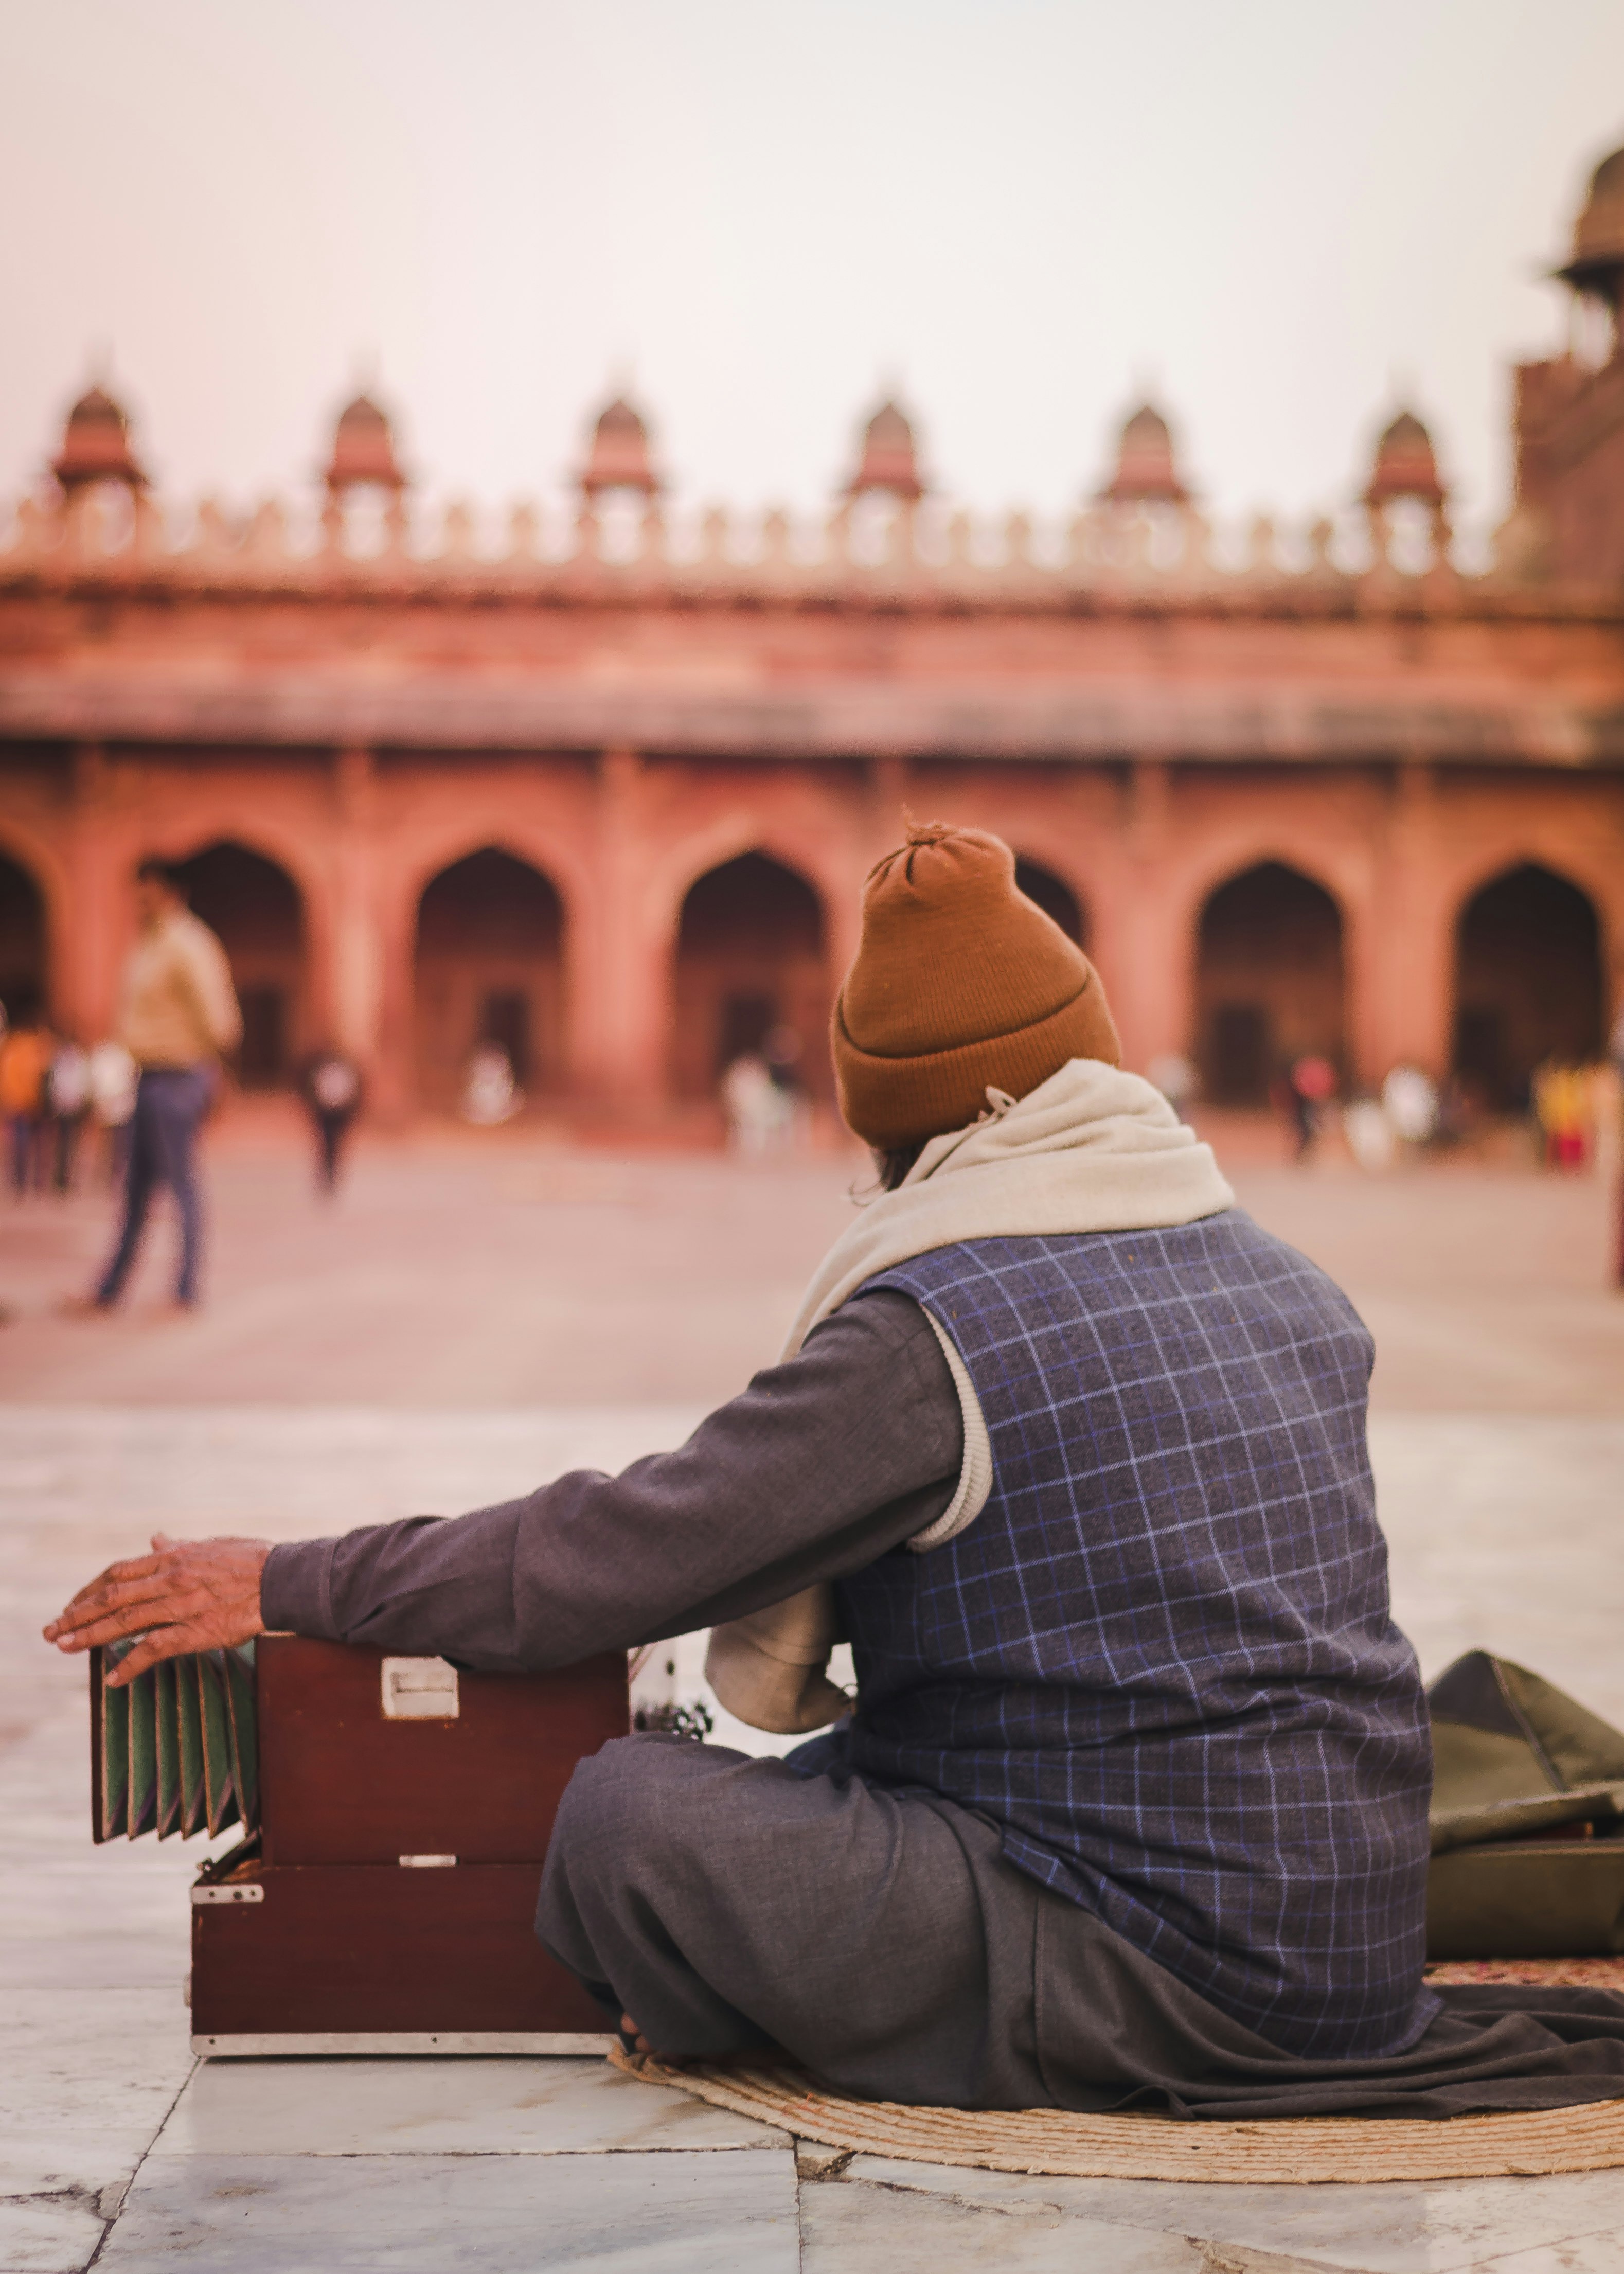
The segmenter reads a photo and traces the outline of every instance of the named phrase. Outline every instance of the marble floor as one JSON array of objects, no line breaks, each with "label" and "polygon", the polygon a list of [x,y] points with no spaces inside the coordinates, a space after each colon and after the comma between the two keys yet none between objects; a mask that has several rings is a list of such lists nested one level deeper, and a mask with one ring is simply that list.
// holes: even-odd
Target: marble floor
[{"label": "marble floor", "polygon": [[[985,2268],[1050,2274],[1282,2274],[1317,2267],[1364,2274],[1624,2274],[1624,2172],[1417,2187],[1250,2188],[1019,2178],[860,2157],[837,2168],[789,2138],[579,2060],[192,2062],[182,1992],[195,1843],[94,1848],[88,1836],[83,1668],[38,1645],[37,1626],[75,1585],[155,1525],[297,1536],[417,1509],[477,1506],[575,1464],[616,1465],[680,1437],[692,1416],[683,1406],[443,1412],[317,1407],[122,1408],[0,1405],[0,2274],[200,2268],[209,2274],[337,2274],[337,2270],[606,2270],[606,2274],[870,2274]],[[1615,1551],[1624,1422],[1607,1415],[1433,1415],[1385,1413],[1372,1430],[1400,1612],[1432,1673],[1468,1644],[1483,1641],[1549,1672],[1608,1717],[1624,1721],[1624,1567]],[[674,1653],[678,1695],[700,1689],[696,1638]]]}]

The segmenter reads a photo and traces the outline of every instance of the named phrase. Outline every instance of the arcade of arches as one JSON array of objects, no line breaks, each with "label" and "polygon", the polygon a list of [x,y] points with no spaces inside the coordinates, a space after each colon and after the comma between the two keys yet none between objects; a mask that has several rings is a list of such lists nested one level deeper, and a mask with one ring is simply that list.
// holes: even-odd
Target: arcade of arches
[{"label": "arcade of arches", "polygon": [[[179,863],[193,907],[224,942],[244,1010],[242,1080],[250,1087],[287,1084],[313,1047],[335,1041],[361,1057],[383,1112],[450,1109],[471,1050],[485,1039],[502,1044],[529,1098],[649,1111],[715,1097],[719,1074],[734,1056],[773,1038],[815,1098],[833,1097],[825,1035],[834,989],[855,943],[861,878],[883,844],[808,839],[806,865],[794,862],[795,830],[779,825],[768,841],[693,877],[658,917],[655,834],[643,842],[644,882],[627,855],[607,871],[589,837],[573,856],[569,890],[497,837],[440,865],[425,858],[404,907],[404,958],[392,973],[381,914],[369,935],[345,926],[345,872],[314,847],[296,877],[265,850],[223,834],[192,849]],[[1123,887],[1091,837],[1087,895],[1061,866],[1059,832],[1047,860],[1019,852],[1019,885],[1099,960],[1132,1065],[1174,1049],[1194,1057],[1211,1100],[1257,1106],[1293,1058],[1308,1050],[1331,1058],[1350,1083],[1373,1083],[1401,1056],[1460,1076],[1497,1109],[1517,1110],[1538,1063],[1593,1055],[1609,1031],[1624,913],[1554,867],[1515,856],[1454,891],[1411,896],[1410,932],[1387,945],[1371,899],[1286,852],[1242,863],[1185,900],[1170,885]],[[61,1024],[89,1035],[110,1028],[127,926],[127,879],[152,838],[132,834],[102,892],[94,964],[72,902],[14,846],[0,854],[0,998],[14,1014],[37,992]],[[1032,825],[931,787],[944,809],[1031,846]],[[372,999],[399,1003],[403,1016],[377,1019],[352,976],[372,956]]]}]

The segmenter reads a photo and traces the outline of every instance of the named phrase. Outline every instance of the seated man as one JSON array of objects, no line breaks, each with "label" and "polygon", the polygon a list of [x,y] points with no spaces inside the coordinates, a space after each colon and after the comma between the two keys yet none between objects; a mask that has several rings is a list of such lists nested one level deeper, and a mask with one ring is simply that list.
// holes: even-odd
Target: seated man
[{"label": "seated man", "polygon": [[[239,1540],[171,1545],[110,1569],[46,1631],[64,1650],[143,1632],[125,1667],[279,1628],[493,1669],[541,1668],[709,1626],[718,1694],[762,1727],[833,1731],[772,1760],[668,1736],[630,1736],[580,1764],[560,1811],[541,1890],[538,1932],[613,2014],[670,2057],[712,2057],[776,2044],[847,2091],[962,2106],[1107,2108],[1141,2097],[1192,2114],[1543,2105],[1624,2093],[1624,2001],[1572,1992],[1434,1992],[1422,1984],[1431,1739],[1414,1652],[1393,1623],[1365,1436],[1371,1338],[1335,1285],[1237,1209],[1207,1150],[1147,1084],[1119,1071],[1117,1035],[1089,961],[1015,886],[1012,855],[996,839],[930,825],[875,870],[832,1032],[843,1112],[880,1157],[883,1190],[821,1267],[782,1362],[704,1422],[686,1445],[611,1478],[584,1472],[453,1522],[423,1517],[278,1548]],[[854,1703],[822,1672],[838,1630],[853,1645]]]}]

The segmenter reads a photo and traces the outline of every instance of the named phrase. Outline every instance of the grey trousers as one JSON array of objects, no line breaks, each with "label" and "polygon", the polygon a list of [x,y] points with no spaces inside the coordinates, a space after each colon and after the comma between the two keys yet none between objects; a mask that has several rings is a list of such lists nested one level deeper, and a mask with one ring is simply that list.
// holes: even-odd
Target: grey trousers
[{"label": "grey trousers", "polygon": [[937,1795],[814,1773],[678,1737],[648,1734],[613,1742],[579,1765],[561,1804],[544,1875],[536,1928],[543,1942],[617,2017],[623,2007],[654,2046],[673,2058],[703,2058],[776,2044],[828,2082],[857,2096],[959,2107],[1108,2109],[1139,2104],[1208,2118],[1342,2112],[1445,2116],[1476,2109],[1555,2106],[1624,2096],[1624,1999],[1605,1992],[1477,1985],[1445,1992],[1443,2010],[1409,2052],[1383,2060],[1314,2061],[1283,2052],[1209,2004],[1094,1917],[1004,1862],[996,1826]]}]

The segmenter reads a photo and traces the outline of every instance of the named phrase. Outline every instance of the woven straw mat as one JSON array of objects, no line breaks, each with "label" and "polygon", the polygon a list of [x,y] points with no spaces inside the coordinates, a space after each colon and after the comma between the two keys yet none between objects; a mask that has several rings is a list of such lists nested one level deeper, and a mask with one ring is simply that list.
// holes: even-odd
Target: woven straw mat
[{"label": "woven straw mat", "polygon": [[[673,2067],[614,2048],[612,2063],[634,2075],[825,2145],[876,2156],[1030,2174],[1252,2184],[1368,2183],[1559,2173],[1624,2165],[1624,2101],[1608,2101],[1553,2110],[1476,2115],[1441,2120],[1327,2117],[1219,2121],[1173,2120],[1157,2113],[1086,2115],[1058,2111],[974,2112],[847,2098],[789,2065]],[[1514,1982],[1624,1989],[1624,1961],[1474,1962],[1431,1969],[1433,1982]]]}]

